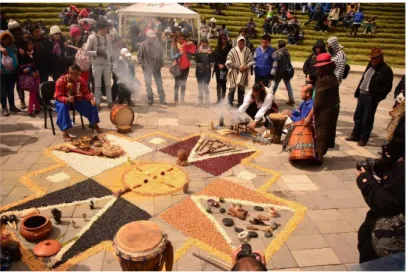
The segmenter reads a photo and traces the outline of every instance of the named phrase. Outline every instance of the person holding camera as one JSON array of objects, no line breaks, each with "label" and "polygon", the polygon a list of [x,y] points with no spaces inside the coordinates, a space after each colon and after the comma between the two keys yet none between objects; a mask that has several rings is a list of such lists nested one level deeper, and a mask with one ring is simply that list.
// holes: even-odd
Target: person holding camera
[{"label": "person holding camera", "polygon": [[365,221],[362,224],[358,232],[358,248],[360,255],[360,263],[374,260],[389,255],[405,251],[405,161],[405,121],[403,116],[395,130],[392,140],[387,144],[382,146],[382,157],[376,160],[368,159],[357,164],[357,184],[364,198],[370,209],[367,213]]},{"label": "person holding camera", "polygon": [[233,266],[231,271],[267,271],[266,264],[265,256],[258,251],[252,252],[252,249],[250,245],[246,243],[235,249],[232,256],[233,262]]}]

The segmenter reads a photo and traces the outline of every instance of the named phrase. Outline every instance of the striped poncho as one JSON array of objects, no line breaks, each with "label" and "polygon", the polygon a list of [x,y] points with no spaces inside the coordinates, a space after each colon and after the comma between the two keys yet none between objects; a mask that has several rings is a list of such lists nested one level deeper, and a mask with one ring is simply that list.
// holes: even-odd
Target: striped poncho
[{"label": "striped poncho", "polygon": [[241,51],[238,46],[236,46],[230,50],[227,56],[226,65],[229,70],[227,77],[228,88],[235,88],[238,86],[243,86],[247,87],[248,81],[249,70],[244,72],[240,72],[239,67],[243,65],[250,67],[254,65],[253,55],[250,50],[246,46]]}]

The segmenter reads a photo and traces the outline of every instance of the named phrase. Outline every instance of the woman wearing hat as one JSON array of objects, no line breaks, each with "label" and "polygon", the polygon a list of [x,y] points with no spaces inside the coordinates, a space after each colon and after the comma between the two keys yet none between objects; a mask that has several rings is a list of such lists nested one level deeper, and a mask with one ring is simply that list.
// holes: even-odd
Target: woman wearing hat
[{"label": "woman wearing hat", "polygon": [[54,81],[58,80],[61,75],[67,72],[68,68],[72,63],[70,63],[68,58],[65,57],[66,47],[67,43],[65,39],[62,35],[60,28],[57,26],[52,26],[50,30],[50,34],[51,38],[50,40],[52,44],[52,55],[51,59],[52,67],[52,76]]},{"label": "woman wearing hat", "polygon": [[315,154],[318,165],[322,165],[324,156],[329,148],[334,148],[335,144],[336,128],[339,112],[340,101],[339,94],[339,83],[334,73],[335,65],[328,53],[321,53],[316,58],[316,63],[313,67],[317,67],[317,76],[315,89],[316,91],[313,108],[305,120],[305,124],[310,124],[312,120],[312,116],[314,115],[315,121],[315,135],[316,139]]},{"label": "woman wearing hat", "polygon": [[[85,39],[82,35],[81,30],[79,26],[75,26],[77,27],[71,27],[70,29],[70,33],[71,39],[68,43],[69,45],[66,49],[66,55],[68,59],[69,62],[73,64],[75,61],[76,55],[78,51],[78,48],[82,48],[85,43]],[[85,82],[88,82],[89,78],[89,70],[87,71],[82,71],[81,75],[80,77],[84,79]]]}]

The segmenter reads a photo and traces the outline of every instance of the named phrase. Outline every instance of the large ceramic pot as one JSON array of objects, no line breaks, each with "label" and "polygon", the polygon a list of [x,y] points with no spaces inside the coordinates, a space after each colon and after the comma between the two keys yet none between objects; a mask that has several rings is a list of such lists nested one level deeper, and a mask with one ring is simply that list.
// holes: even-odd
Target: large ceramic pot
[{"label": "large ceramic pot", "polygon": [[20,229],[20,234],[28,241],[33,241],[38,240],[44,238],[48,236],[52,230],[52,223],[49,218],[49,217],[43,215],[37,214],[33,214],[26,217],[25,217],[21,220]]}]

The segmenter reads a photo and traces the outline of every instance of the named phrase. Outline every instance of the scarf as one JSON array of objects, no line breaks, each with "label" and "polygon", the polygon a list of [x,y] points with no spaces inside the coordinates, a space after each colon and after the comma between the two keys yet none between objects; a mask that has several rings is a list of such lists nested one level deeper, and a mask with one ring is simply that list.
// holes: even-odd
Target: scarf
[{"label": "scarf", "polygon": [[53,54],[59,57],[61,56],[62,50],[60,44],[60,42],[56,40],[53,40]]},{"label": "scarf", "polygon": [[27,54],[30,59],[33,59],[33,56],[34,50],[29,51],[27,50],[26,54],[27,52]]}]

